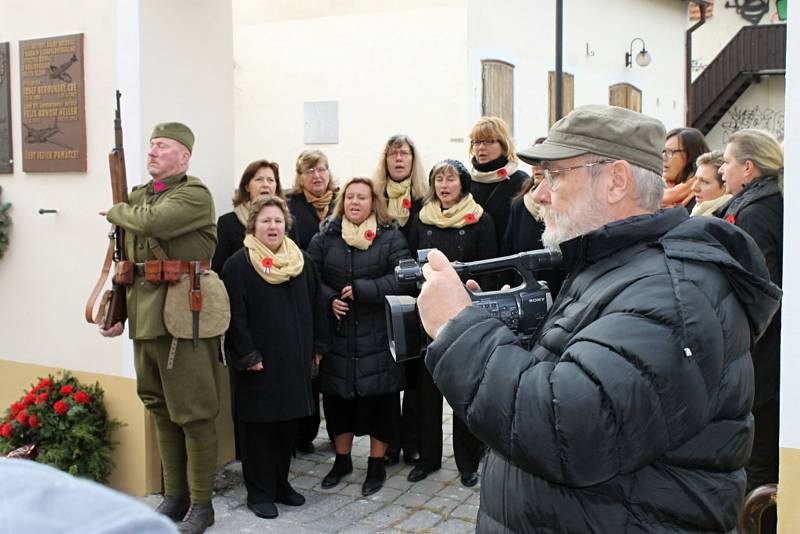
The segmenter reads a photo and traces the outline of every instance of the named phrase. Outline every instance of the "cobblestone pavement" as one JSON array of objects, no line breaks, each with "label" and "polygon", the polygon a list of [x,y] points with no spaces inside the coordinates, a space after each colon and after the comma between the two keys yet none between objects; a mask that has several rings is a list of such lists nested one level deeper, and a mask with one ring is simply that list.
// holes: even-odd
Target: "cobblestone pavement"
[{"label": "cobblestone pavement", "polygon": [[[415,483],[408,482],[406,477],[411,468],[402,461],[397,465],[387,468],[387,479],[381,491],[366,498],[361,496],[361,486],[366,475],[369,440],[366,436],[355,439],[352,453],[354,470],[337,486],[329,490],[321,489],[320,482],[333,465],[334,455],[323,424],[315,441],[316,453],[299,455],[292,461],[290,479],[292,486],[306,497],[306,504],[298,508],[278,504],[279,516],[275,519],[259,519],[246,506],[246,491],[243,485],[240,462],[234,462],[220,469],[216,477],[214,503],[216,522],[207,534],[274,532],[289,532],[293,534],[330,533],[366,534],[371,533],[469,533],[474,531],[479,502],[479,484],[472,488],[463,487],[452,454],[452,414],[445,402],[444,429],[444,455],[441,469],[430,474],[425,480]],[[154,508],[161,499],[152,494],[144,499]]]}]

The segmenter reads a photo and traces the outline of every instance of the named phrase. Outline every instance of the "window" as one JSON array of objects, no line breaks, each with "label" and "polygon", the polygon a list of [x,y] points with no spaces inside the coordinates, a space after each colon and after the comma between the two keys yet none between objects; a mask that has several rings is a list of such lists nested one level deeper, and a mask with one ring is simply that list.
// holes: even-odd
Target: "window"
[{"label": "window", "polygon": [[619,83],[609,87],[609,104],[638,112],[642,110],[642,91],[630,84],[626,83]]},{"label": "window", "polygon": [[482,115],[500,117],[507,123],[513,132],[513,111],[514,92],[513,80],[514,66],[506,62],[495,60],[482,60]]},{"label": "window", "polygon": [[[562,72],[562,117],[574,109],[574,75],[566,72]],[[551,127],[556,121],[556,78],[555,71],[548,71],[548,90],[549,108],[548,123]]]}]

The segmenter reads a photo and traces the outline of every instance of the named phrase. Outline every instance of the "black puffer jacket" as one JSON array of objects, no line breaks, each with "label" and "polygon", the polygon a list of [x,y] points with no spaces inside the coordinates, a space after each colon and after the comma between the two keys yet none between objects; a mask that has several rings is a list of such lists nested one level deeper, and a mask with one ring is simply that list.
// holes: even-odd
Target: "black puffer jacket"
[{"label": "black puffer jacket", "polygon": [[690,218],[682,207],[618,221],[561,245],[569,274],[531,352],[519,348],[511,331],[477,307],[469,307],[447,324],[430,348],[425,362],[454,410],[492,450],[483,471],[478,532],[583,533],[733,532],[745,490],[745,466],[752,441],[753,370],[749,354],[752,338],[762,335],[778,305],[780,290],[769,282],[765,263],[753,240],[743,232],[714,218]]},{"label": "black puffer jacket", "polygon": [[[783,196],[780,190],[777,177],[767,176],[751,182],[725,206],[714,214],[727,220],[746,232],[754,239],[765,258],[772,282],[782,287],[783,246]],[[771,400],[779,400],[780,372],[780,346],[781,314],[779,309],[764,335],[754,347],[753,352],[756,391],[754,403],[754,410]]]},{"label": "black puffer jacket", "polygon": [[[320,230],[321,222],[317,215],[316,208],[306,200],[305,195],[301,192],[287,195],[288,206],[291,214],[294,220],[289,236],[302,250],[306,250],[312,238]],[[328,208],[328,216],[332,212],[336,202],[335,195]]]},{"label": "black puffer jacket", "polygon": [[502,243],[507,225],[513,197],[518,193],[524,182],[530,177],[523,171],[517,170],[506,180],[494,183],[481,183],[472,179],[470,192],[477,203],[481,205],[491,216],[494,224],[497,243]]},{"label": "black puffer jacket", "polygon": [[[322,391],[342,398],[369,397],[400,391],[404,386],[403,370],[392,358],[389,348],[385,311],[385,296],[403,293],[395,277],[394,268],[401,259],[410,257],[406,241],[396,224],[378,228],[376,237],[370,247],[363,251],[347,245],[341,236],[341,218],[324,222],[319,233],[312,238],[307,252],[316,265],[321,281],[320,293],[330,324],[331,337],[329,351],[324,355],[320,367],[320,386]],[[354,299],[344,320],[336,321],[331,309],[331,301],[341,295],[341,288],[352,284]]]}]

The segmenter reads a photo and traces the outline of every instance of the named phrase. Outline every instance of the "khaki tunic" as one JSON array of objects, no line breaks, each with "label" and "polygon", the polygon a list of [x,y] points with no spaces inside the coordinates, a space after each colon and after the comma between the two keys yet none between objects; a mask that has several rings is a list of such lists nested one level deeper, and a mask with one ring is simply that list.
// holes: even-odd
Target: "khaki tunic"
[{"label": "khaki tunic", "polygon": [[[167,257],[186,261],[211,259],[217,244],[214,204],[210,192],[198,178],[186,175],[164,179],[166,188],[160,192],[154,192],[152,180],[144,185],[133,188],[129,196],[129,203],[116,204],[108,211],[107,220],[125,230],[125,248],[128,259],[138,262],[156,258],[147,238],[157,238]],[[127,307],[129,322],[129,332],[132,339],[153,339],[167,334],[163,319],[163,308],[167,285],[150,283],[137,276],[132,286],[127,289]]]}]

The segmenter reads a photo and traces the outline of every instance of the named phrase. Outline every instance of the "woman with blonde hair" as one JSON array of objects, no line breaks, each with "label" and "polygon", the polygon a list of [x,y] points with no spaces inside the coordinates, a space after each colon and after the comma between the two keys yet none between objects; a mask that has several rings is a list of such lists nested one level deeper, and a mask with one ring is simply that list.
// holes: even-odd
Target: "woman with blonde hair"
[{"label": "woman with blonde hair", "polygon": [[[776,139],[769,133],[754,129],[745,129],[730,135],[724,153],[724,162],[720,169],[727,192],[733,195],[729,203],[713,213],[747,232],[756,242],[765,258],[772,282],[782,287],[783,243],[783,151]],[[778,455],[781,309],[778,310],[764,334],[756,343],[752,351],[752,359],[755,376],[755,395],[752,412],[755,420],[755,433],[751,457],[747,468],[747,491],[764,484],[778,482]]]},{"label": "woman with blonde hair", "polygon": [[402,293],[393,270],[399,261],[410,256],[405,238],[396,225],[390,222],[382,196],[377,194],[370,179],[357,177],[350,180],[343,186],[333,214],[312,239],[308,251],[320,276],[321,302],[325,303],[330,334],[329,349],[320,362],[319,377],[328,429],[333,433],[336,452],[335,464],[321,482],[324,489],[335,487],[342,478],[352,472],[351,452],[354,435],[370,435],[370,448],[366,477],[361,493],[366,497],[380,490],[386,477],[384,462],[387,444],[396,439],[396,422],[399,417],[399,393],[404,387],[403,369],[394,361],[390,352],[385,313],[385,296]]},{"label": "woman with blonde hair", "polygon": [[470,146],[469,153],[472,167],[470,172],[472,180],[471,192],[476,202],[481,205],[492,218],[495,228],[497,243],[502,243],[506,229],[511,207],[511,201],[521,188],[528,176],[524,171],[518,169],[519,162],[510,129],[503,119],[497,117],[485,116],[478,121],[470,132]]},{"label": "woman with blonde hair", "polygon": [[696,203],[689,216],[713,216],[713,212],[724,205],[731,199],[731,195],[726,193],[725,185],[719,172],[720,168],[724,162],[722,151],[706,152],[697,158],[694,184],[693,187]]},{"label": "woman with blonde hair", "polygon": [[[409,136],[402,134],[397,134],[390,137],[385,144],[373,174],[374,183],[379,195],[383,195],[388,204],[388,216],[396,221],[408,241],[412,222],[422,206],[422,200],[428,190],[428,186],[423,166],[415,144]],[[417,429],[419,415],[418,410],[417,379],[421,363],[419,359],[405,361],[403,365],[407,381],[407,386],[403,394],[401,419],[396,423],[399,429],[398,442],[390,443],[385,459],[388,466],[395,465],[399,462],[401,449],[406,465],[414,465],[419,449]]]}]

